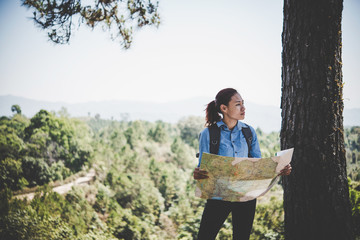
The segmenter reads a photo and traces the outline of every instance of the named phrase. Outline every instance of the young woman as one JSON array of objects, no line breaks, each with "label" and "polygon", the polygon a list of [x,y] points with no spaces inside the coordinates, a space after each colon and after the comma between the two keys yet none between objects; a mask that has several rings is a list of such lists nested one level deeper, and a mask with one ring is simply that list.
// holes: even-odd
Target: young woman
[{"label": "young woman", "polygon": [[[200,133],[199,152],[199,163],[194,172],[194,179],[198,180],[208,178],[206,171],[199,169],[203,152],[210,153],[210,137],[208,128],[216,124],[220,129],[220,143],[218,155],[232,157],[248,157],[248,146],[241,129],[249,127],[252,133],[252,138],[250,156],[256,158],[261,158],[261,154],[255,130],[249,126],[238,120],[244,120],[245,116],[245,110],[244,101],[238,92],[230,87],[222,90],[217,94],[215,99],[208,104],[206,110],[206,128]],[[245,202],[233,202],[218,200],[208,199],[205,206],[200,225],[198,236],[198,240],[210,240],[215,239],[222,225],[231,211],[232,214],[233,234],[233,240],[248,240],[250,235],[254,217],[256,205],[256,199]],[[288,165],[281,171],[280,175],[289,175],[292,167]]]}]

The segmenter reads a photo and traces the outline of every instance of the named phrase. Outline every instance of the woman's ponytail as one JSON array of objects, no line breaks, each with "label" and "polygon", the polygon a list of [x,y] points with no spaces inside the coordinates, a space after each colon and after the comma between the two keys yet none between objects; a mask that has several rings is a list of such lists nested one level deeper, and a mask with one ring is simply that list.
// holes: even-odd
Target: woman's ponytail
[{"label": "woman's ponytail", "polygon": [[218,107],[215,100],[213,100],[207,105],[206,110],[206,126],[209,127],[215,124],[219,121],[221,120],[221,115],[219,114]]},{"label": "woman's ponytail", "polygon": [[238,93],[236,89],[230,88],[226,88],[219,91],[214,100],[209,103],[206,108],[206,121],[205,126],[209,127],[215,124],[222,119],[220,108],[221,105],[223,104],[227,106],[233,95],[237,94]]}]

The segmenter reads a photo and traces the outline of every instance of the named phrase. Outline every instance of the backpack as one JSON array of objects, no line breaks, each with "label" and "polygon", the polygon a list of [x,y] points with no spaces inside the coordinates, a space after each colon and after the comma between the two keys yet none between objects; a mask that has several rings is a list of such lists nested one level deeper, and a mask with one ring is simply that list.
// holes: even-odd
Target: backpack
[{"label": "backpack", "polygon": [[[218,154],[220,143],[220,128],[216,125],[218,124],[215,124],[209,127],[208,126],[210,138],[210,153],[213,154]],[[247,126],[246,128],[242,128],[242,132],[246,140],[248,147],[248,157],[252,157],[250,153],[251,149],[252,135],[251,129],[245,124]],[[196,155],[197,159],[199,157],[199,153],[197,153]]]}]

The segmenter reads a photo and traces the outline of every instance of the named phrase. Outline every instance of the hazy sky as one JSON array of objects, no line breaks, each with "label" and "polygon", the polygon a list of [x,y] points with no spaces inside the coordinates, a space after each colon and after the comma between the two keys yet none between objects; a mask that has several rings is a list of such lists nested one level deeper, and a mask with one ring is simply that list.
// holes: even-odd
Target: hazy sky
[{"label": "hazy sky", "polygon": [[[283,0],[261,0],[251,1],[229,0],[222,1],[202,0],[160,0],[160,11],[162,23],[158,29],[152,28],[141,29],[134,34],[134,41],[131,49],[126,51],[121,48],[119,43],[110,40],[110,35],[100,29],[90,30],[86,25],[74,31],[69,45],[55,45],[47,39],[47,33],[36,27],[30,18],[33,13],[20,5],[20,0],[0,0],[0,95],[15,95],[39,100],[60,101],[71,103],[107,100],[131,100],[163,102],[205,96],[212,98],[221,88],[232,87],[238,89],[245,100],[262,104],[279,106],[281,97],[281,39],[283,15]],[[358,69],[360,65],[360,0],[345,0],[343,15],[343,48],[344,100],[346,108],[360,108],[360,85]]]}]

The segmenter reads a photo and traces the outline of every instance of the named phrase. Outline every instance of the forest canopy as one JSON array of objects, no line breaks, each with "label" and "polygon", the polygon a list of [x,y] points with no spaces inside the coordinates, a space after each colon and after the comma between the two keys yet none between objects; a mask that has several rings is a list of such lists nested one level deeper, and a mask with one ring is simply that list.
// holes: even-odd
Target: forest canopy
[{"label": "forest canopy", "polygon": [[[192,172],[197,163],[195,156],[198,146],[198,135],[204,125],[203,118],[193,116],[185,117],[175,124],[163,122],[105,120],[99,117],[71,118],[64,109],[58,113],[41,110],[31,118],[22,115],[20,105],[10,117],[0,117],[0,170],[1,174],[0,209],[0,239],[7,239],[58,239],[195,239],[205,201],[194,196],[195,183],[192,177]],[[282,192],[281,185],[276,185],[270,198],[258,205],[251,239],[284,239]],[[350,192],[353,209],[353,218],[356,223],[360,223],[360,194],[359,145],[360,127],[352,127],[345,130],[350,186]],[[88,172],[91,168],[96,171],[96,179],[88,185],[76,186],[64,196],[52,191],[51,186],[55,183],[61,183],[79,174]],[[263,156],[271,156],[280,149],[278,132],[265,133],[258,128],[257,133]],[[231,239],[231,218],[228,218],[219,234],[219,239]],[[36,195],[31,201],[21,200],[14,196],[35,188]]]}]

